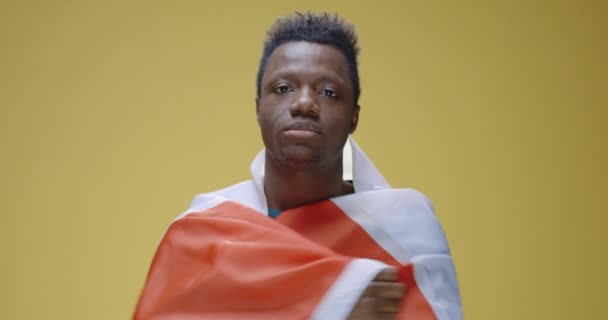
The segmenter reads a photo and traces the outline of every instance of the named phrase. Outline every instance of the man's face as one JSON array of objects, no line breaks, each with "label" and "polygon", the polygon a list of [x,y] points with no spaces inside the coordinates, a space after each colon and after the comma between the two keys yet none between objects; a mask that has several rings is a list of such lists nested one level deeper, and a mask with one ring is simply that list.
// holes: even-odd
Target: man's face
[{"label": "man's face", "polygon": [[343,146],[349,134],[355,130],[358,120],[359,107],[354,105],[354,93],[346,59],[340,51],[332,46],[308,42],[301,41],[287,43],[277,47],[268,60],[261,84],[261,96],[256,99],[256,111],[264,143],[269,156],[283,165],[295,169],[334,166],[341,158]]}]

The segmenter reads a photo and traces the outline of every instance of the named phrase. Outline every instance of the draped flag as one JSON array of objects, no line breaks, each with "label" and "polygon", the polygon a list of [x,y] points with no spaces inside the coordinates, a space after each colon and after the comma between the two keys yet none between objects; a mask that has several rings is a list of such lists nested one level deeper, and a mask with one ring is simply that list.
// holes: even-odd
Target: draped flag
[{"label": "draped flag", "polygon": [[257,157],[252,166],[253,179],[214,193],[197,196],[190,209],[172,223],[163,237],[152,262],[148,276],[133,319],[345,319],[367,286],[384,267],[393,266],[400,269],[400,281],[407,283],[407,291],[401,302],[399,319],[462,319],[462,314],[455,272],[446,239],[427,199],[417,191],[410,189],[391,189],[352,139],[355,193],[284,211],[275,219],[268,218],[263,189],[263,152]]}]

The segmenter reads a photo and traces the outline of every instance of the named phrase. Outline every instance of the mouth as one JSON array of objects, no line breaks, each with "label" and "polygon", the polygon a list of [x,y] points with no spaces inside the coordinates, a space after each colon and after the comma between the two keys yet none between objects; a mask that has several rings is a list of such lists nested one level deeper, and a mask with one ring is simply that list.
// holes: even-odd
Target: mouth
[{"label": "mouth", "polygon": [[323,134],[322,132],[322,128],[316,123],[308,121],[296,121],[298,122],[293,122],[286,126],[283,131],[286,136],[291,138],[300,139],[309,139],[317,137]]},{"label": "mouth", "polygon": [[291,131],[296,132],[309,132],[315,134],[321,135],[323,134],[322,129],[317,123],[308,121],[297,121],[291,123],[285,127],[283,131],[287,133]]}]

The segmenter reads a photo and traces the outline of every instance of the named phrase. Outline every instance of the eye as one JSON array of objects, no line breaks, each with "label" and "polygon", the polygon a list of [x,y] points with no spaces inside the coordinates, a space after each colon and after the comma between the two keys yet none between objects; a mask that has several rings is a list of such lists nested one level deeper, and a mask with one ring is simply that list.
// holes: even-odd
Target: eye
[{"label": "eye", "polygon": [[334,91],[330,89],[323,89],[321,92],[323,95],[332,98],[337,98],[338,96],[337,92]]},{"label": "eye", "polygon": [[289,86],[285,85],[278,85],[274,90],[275,93],[279,93],[280,94],[286,93],[291,91]]}]

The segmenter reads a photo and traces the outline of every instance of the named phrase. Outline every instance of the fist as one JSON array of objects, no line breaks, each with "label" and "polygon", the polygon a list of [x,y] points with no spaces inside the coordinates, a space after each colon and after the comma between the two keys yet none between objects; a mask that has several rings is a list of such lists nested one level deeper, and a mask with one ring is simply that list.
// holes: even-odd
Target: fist
[{"label": "fist", "polygon": [[406,290],[405,284],[397,281],[397,269],[392,267],[383,269],[368,286],[353,308],[351,313],[347,319],[352,320],[367,319],[374,320],[383,320],[396,319],[398,313],[401,300]]}]

